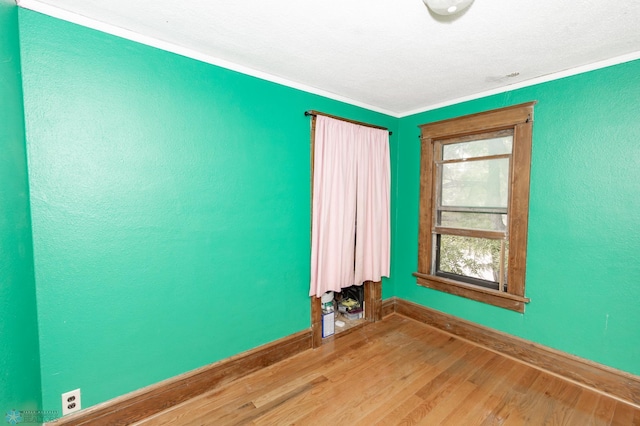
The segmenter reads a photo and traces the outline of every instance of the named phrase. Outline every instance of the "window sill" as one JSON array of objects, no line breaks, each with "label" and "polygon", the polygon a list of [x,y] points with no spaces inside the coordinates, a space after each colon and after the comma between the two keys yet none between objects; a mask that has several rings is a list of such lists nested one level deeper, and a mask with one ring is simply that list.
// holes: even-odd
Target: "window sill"
[{"label": "window sill", "polygon": [[525,304],[530,302],[529,298],[479,287],[427,274],[417,272],[413,274],[416,277],[418,285],[463,297],[522,313],[524,313]]}]

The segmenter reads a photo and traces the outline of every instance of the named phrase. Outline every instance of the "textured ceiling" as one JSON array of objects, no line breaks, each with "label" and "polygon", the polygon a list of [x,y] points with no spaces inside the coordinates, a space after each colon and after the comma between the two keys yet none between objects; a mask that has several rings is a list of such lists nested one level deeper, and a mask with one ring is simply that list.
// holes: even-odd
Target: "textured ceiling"
[{"label": "textured ceiling", "polygon": [[477,0],[460,15],[445,18],[433,15],[420,0],[276,0],[270,1],[180,0],[18,0],[21,6],[159,46],[214,63],[398,116],[404,115],[514,85],[523,85],[532,80],[601,62],[613,63],[640,57],[640,1],[612,2],[601,0],[585,0],[578,2],[551,0]]}]

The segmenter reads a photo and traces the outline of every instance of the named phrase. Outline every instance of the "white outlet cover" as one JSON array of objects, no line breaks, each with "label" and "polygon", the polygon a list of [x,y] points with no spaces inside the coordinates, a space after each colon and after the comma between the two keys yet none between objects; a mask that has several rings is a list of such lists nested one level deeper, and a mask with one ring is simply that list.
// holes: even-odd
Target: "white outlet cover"
[{"label": "white outlet cover", "polygon": [[70,414],[81,410],[81,392],[79,388],[62,394],[61,398],[62,400],[62,416]]}]

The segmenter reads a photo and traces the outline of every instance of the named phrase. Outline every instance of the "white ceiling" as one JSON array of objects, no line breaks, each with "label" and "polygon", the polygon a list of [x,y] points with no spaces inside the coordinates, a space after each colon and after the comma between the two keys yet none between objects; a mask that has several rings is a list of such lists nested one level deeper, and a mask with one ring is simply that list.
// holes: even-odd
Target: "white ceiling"
[{"label": "white ceiling", "polygon": [[420,0],[234,0],[18,0],[20,6],[264,78],[397,116],[401,116],[484,94],[495,92],[610,64],[640,58],[640,0],[613,2],[605,0],[564,1],[560,0],[475,0],[471,7],[457,16],[445,18],[433,15]]}]

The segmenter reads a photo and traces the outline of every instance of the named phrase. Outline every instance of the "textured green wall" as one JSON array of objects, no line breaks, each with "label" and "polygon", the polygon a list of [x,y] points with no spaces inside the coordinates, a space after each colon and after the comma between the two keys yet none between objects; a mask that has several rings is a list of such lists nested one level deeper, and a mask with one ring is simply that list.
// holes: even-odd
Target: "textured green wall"
[{"label": "textured green wall", "polygon": [[24,90],[40,336],[43,397],[45,409],[59,409],[60,393],[81,387],[83,408],[308,328],[309,326],[310,189],[309,120],[302,112],[315,109],[397,129],[397,119],[206,64],[21,9],[20,16]]},{"label": "textured green wall", "polygon": [[20,74],[20,57],[18,23],[18,9],[13,1],[0,0],[0,417],[3,421],[7,410],[34,410],[40,406],[40,385],[38,339],[32,250],[31,227],[29,213],[27,166],[25,151],[24,120]]},{"label": "textured green wall", "polygon": [[[640,280],[640,263],[638,259],[640,238],[640,60],[403,118],[400,125],[400,142],[398,155],[396,240],[392,280],[397,296],[466,319],[635,374],[640,374]],[[531,182],[526,294],[532,299],[524,315],[418,286],[411,274],[417,267],[417,247],[420,149],[417,125],[439,120],[520,103],[536,99]]]}]

